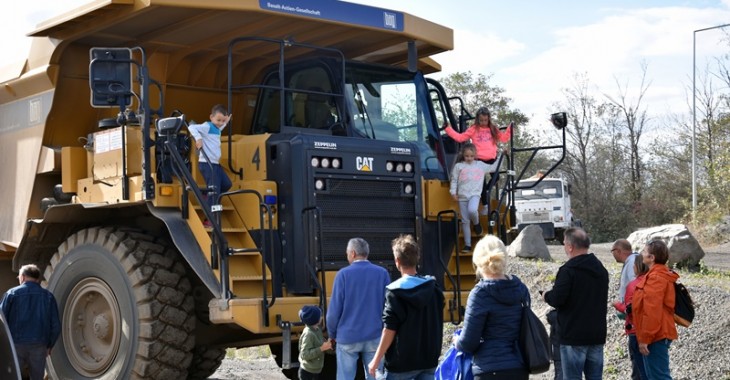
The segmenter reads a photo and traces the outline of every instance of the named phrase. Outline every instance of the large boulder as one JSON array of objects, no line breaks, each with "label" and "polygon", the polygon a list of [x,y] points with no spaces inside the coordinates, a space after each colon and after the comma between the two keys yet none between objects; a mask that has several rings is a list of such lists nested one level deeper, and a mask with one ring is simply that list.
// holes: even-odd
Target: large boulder
[{"label": "large boulder", "polygon": [[670,224],[638,230],[632,233],[627,239],[631,244],[634,250],[640,253],[646,244],[653,239],[659,239],[663,241],[667,244],[669,251],[669,257],[668,266],[695,267],[705,255],[705,253],[698,242],[684,225],[680,224]]},{"label": "large boulder", "polygon": [[538,225],[529,225],[522,230],[516,238],[509,246],[507,249],[508,256],[515,257],[537,259],[547,261],[552,261],[552,258],[543,237],[542,230]]}]

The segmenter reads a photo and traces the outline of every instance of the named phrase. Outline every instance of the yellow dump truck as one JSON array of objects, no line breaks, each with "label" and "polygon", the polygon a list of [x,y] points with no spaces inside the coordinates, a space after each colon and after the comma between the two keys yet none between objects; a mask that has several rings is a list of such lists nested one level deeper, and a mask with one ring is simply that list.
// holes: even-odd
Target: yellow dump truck
[{"label": "yellow dump truck", "polygon": [[[0,195],[5,205],[0,216],[0,263],[2,291],[16,284],[12,274],[23,264],[34,263],[45,269],[44,282],[57,298],[62,318],[62,335],[49,360],[49,375],[55,379],[161,379],[206,378],[220,366],[225,348],[269,345],[284,369],[296,367],[297,312],[303,305],[317,304],[325,309],[336,272],[348,263],[344,252],[348,239],[359,235],[371,244],[370,260],[396,274],[389,242],[399,234],[415,234],[422,248],[421,272],[436,275],[448,299],[444,313],[448,321],[458,322],[474,277],[469,254],[460,254],[455,207],[448,192],[448,175],[457,146],[441,132],[444,119],[463,126],[469,118],[464,108],[454,111],[440,83],[423,75],[441,70],[431,56],[453,48],[453,30],[403,12],[329,0],[98,0],[40,24],[29,36],[33,39],[30,55],[23,64],[1,73],[0,106]],[[223,104],[233,115],[221,138],[221,163],[234,186],[227,193],[205,185],[186,125],[207,120],[213,104]],[[507,205],[494,201],[492,233],[503,233],[511,224]]]}]

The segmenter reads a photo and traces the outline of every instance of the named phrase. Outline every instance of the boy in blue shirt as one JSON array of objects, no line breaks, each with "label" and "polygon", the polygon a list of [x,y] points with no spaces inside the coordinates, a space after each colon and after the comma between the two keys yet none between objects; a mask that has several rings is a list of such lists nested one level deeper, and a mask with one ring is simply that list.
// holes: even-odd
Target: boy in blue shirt
[{"label": "boy in blue shirt", "polygon": [[[232,184],[219,162],[221,157],[221,132],[229,123],[231,116],[223,105],[218,104],[212,107],[209,121],[202,124],[191,124],[188,128],[189,132],[194,138],[196,142],[196,148],[204,153],[199,156],[199,169],[209,188],[214,186],[218,194],[224,193],[230,189]],[[206,220],[206,227],[210,226],[210,222]]]}]

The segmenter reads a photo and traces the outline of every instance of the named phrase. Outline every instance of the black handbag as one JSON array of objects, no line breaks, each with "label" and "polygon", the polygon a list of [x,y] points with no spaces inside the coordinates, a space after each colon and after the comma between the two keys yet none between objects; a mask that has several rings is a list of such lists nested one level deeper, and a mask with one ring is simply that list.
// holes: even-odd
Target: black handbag
[{"label": "black handbag", "polygon": [[542,322],[531,309],[529,304],[523,302],[523,312],[519,339],[519,343],[525,364],[530,374],[537,374],[549,371],[552,354],[552,348],[548,334]]}]

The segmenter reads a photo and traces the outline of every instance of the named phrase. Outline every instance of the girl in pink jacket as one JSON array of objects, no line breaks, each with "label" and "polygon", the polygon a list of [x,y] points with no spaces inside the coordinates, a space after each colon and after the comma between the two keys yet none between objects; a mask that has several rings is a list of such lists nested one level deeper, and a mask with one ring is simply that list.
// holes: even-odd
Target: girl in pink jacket
[{"label": "girl in pink jacket", "polygon": [[451,138],[460,143],[470,140],[476,146],[477,152],[477,159],[491,165],[495,160],[497,156],[497,142],[508,142],[512,134],[513,124],[509,125],[506,130],[501,131],[491,119],[489,110],[485,107],[478,108],[476,119],[478,121],[462,133],[457,133],[449,124],[445,130]]}]

